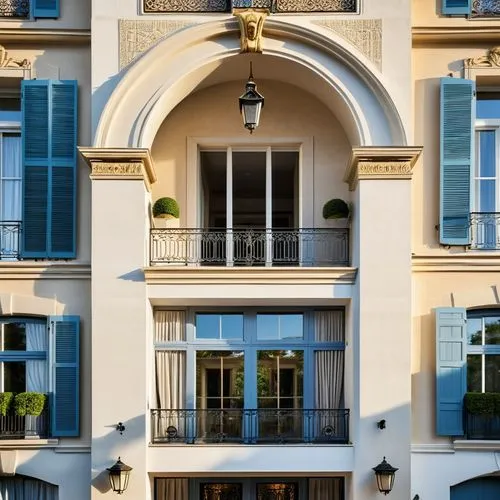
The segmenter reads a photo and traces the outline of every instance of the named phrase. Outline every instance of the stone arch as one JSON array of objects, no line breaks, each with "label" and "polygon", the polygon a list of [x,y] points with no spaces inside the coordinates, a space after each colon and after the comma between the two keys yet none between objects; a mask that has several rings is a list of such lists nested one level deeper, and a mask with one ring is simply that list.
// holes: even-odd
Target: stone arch
[{"label": "stone arch", "polygon": [[[124,73],[102,112],[94,139],[94,147],[115,147],[150,148],[158,128],[173,108],[192,92],[199,89],[205,79],[227,59],[239,55],[239,43],[236,20],[210,22],[187,28],[161,41],[142,56]],[[313,90],[341,122],[352,145],[370,146],[407,145],[407,135],[398,109],[376,67],[341,38],[333,34],[326,36],[311,27],[303,27],[272,19],[267,21],[264,33],[264,54],[295,65],[301,78],[297,86]]]}]

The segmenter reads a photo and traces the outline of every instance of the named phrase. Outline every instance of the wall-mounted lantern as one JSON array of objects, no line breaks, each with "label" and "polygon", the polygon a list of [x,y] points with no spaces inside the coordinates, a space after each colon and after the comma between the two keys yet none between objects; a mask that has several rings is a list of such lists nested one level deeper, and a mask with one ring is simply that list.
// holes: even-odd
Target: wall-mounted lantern
[{"label": "wall-mounted lantern", "polygon": [[109,476],[110,485],[112,490],[118,494],[122,494],[128,487],[130,471],[131,472],[133,468],[125,464],[121,460],[119,456],[117,462],[111,467],[107,469]]},{"label": "wall-mounted lantern", "polygon": [[376,478],[377,482],[377,486],[380,492],[386,495],[392,490],[394,484],[395,476],[395,472],[399,469],[394,467],[393,467],[388,463],[384,457],[382,462],[373,468]]}]

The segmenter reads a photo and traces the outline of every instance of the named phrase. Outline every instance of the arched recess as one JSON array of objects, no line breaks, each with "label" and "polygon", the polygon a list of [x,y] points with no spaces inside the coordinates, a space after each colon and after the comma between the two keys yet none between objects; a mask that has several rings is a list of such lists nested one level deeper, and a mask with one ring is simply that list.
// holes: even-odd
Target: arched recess
[{"label": "arched recess", "polygon": [[[142,56],[128,69],[113,92],[101,115],[94,140],[94,147],[104,148],[109,147],[150,148],[159,127],[171,110],[189,94],[203,87],[217,68],[229,58],[239,55],[239,40],[236,21],[230,20],[209,22],[185,29],[161,41]],[[294,84],[316,95],[333,113],[342,125],[352,145],[371,146],[407,145],[407,135],[398,110],[374,65],[334,33],[326,36],[312,29],[271,19],[266,22],[263,54],[294,65]],[[235,74],[232,79],[243,79],[242,74]],[[261,75],[269,79],[270,75]]]},{"label": "arched recess", "polygon": [[451,487],[451,491],[450,500],[497,500],[500,496],[500,477],[496,476],[487,476],[469,480]]}]

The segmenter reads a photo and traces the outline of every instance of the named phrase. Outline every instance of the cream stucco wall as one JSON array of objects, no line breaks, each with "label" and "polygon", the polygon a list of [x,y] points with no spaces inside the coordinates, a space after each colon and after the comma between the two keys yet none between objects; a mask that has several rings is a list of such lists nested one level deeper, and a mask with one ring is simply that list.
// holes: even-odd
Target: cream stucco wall
[{"label": "cream stucco wall", "polygon": [[[309,197],[300,201],[306,213],[303,219],[309,221],[312,227],[324,227],[329,225],[322,217],[322,209],[325,202],[334,197],[350,200],[348,186],[342,180],[351,149],[344,132],[335,118],[314,96],[294,86],[267,80],[258,80],[258,89],[266,98],[261,118],[261,124],[251,138],[254,143],[247,146],[265,146],[273,139],[283,144],[301,142],[305,139],[313,143],[312,154],[302,160],[303,175],[312,186]],[[152,196],[153,201],[162,196],[173,196],[179,203],[181,210],[181,227],[187,227],[187,212],[196,210],[195,206],[187,207],[188,172],[187,159],[187,138],[194,137],[203,145],[203,138],[221,139],[221,145],[234,144],[250,138],[250,134],[243,126],[237,99],[244,91],[241,82],[229,82],[205,89],[193,94],[176,107],[164,122],[155,138],[152,150],[158,181],[153,186]]]}]

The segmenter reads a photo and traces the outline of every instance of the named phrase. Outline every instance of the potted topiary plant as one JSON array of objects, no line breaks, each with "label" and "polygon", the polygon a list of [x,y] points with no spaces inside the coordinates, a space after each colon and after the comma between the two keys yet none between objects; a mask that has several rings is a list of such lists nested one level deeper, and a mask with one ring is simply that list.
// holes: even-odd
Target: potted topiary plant
[{"label": "potted topiary plant", "polygon": [[323,208],[323,217],[328,220],[331,219],[344,219],[349,217],[350,210],[348,205],[345,201],[341,199],[336,198],[330,200],[326,202]]},{"label": "potted topiary plant", "polygon": [[179,205],[175,199],[168,197],[164,197],[157,199],[153,206],[153,217],[156,219],[163,219],[165,222],[165,226],[169,225],[165,220],[174,219],[179,219],[180,213]]},{"label": "potted topiary plant", "polygon": [[35,392],[23,392],[15,395],[14,400],[14,409],[16,416],[25,417],[25,434],[26,438],[36,438],[40,436],[41,424],[39,418],[43,411],[46,403],[46,394]]}]

